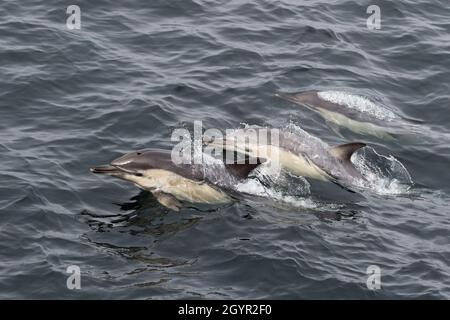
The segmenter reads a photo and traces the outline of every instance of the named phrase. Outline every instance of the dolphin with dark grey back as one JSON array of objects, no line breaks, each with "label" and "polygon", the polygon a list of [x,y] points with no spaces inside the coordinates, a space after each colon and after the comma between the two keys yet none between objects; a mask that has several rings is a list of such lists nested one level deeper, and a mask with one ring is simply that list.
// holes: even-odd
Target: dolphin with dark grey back
[{"label": "dolphin with dark grey back", "polygon": [[[374,136],[386,140],[395,140],[394,134],[400,133],[401,134],[406,133],[405,129],[409,125],[414,130],[414,124],[407,121],[388,109],[380,106],[367,99],[364,97],[336,91],[307,91],[296,93],[276,93],[275,96],[307,108],[317,113],[324,118],[331,128],[339,134],[339,127],[344,127],[355,133]],[[367,108],[364,110],[358,109],[358,103],[360,108]]]},{"label": "dolphin with dark grey back", "polygon": [[223,139],[218,139],[211,141],[204,140],[206,144],[215,148],[222,148],[229,151],[236,151],[245,154],[250,157],[257,158],[263,158],[272,162],[277,162],[281,168],[295,175],[322,181],[328,181],[337,184],[347,190],[353,192],[353,188],[361,182],[365,181],[364,177],[355,167],[351,161],[352,154],[367,144],[358,142],[344,144],[331,147],[327,145],[319,139],[310,135],[305,132],[305,136],[301,136],[294,132],[284,129],[278,131],[278,140],[276,144],[270,142],[266,144],[262,143],[255,138],[258,134],[254,135],[250,133],[260,130],[268,130],[264,128],[239,129],[236,135],[230,135]]},{"label": "dolphin with dark grey back", "polygon": [[213,171],[205,169],[205,164],[174,164],[170,151],[146,149],[129,153],[114,160],[108,165],[94,167],[90,169],[93,173],[113,176],[133,183],[142,189],[150,191],[161,204],[176,211],[182,206],[181,201],[193,203],[218,204],[230,202],[232,199],[226,191],[233,184],[245,178],[261,162],[235,163],[215,166]]}]

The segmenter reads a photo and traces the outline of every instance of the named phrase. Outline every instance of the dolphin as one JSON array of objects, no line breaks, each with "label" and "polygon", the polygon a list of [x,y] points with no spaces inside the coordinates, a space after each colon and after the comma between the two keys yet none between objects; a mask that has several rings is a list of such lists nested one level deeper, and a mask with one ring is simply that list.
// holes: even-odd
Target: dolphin
[{"label": "dolphin", "polygon": [[176,164],[172,161],[171,152],[163,150],[145,149],[126,154],[114,160],[110,164],[90,168],[91,172],[115,177],[132,182],[140,188],[151,192],[160,204],[178,212],[182,205],[180,201],[184,201],[192,203],[221,204],[230,202],[233,198],[222,189],[230,189],[230,186],[247,177],[250,172],[259,165],[259,161],[252,163],[233,163],[224,165],[190,164]]},{"label": "dolphin", "polygon": [[266,143],[258,140],[260,135],[254,133],[267,128],[251,128],[249,129],[239,129],[222,139],[204,140],[206,145],[216,148],[221,148],[225,150],[241,153],[254,158],[269,160],[269,162],[275,163],[288,172],[295,175],[322,181],[332,182],[340,186],[349,191],[354,192],[352,188],[365,181],[364,177],[356,168],[351,161],[352,154],[367,144],[360,142],[347,143],[331,147],[319,139],[310,135],[302,130],[300,132],[287,129],[281,129],[277,131],[278,139],[271,139]]},{"label": "dolphin", "polygon": [[378,105],[366,98],[361,96],[338,91],[307,91],[293,94],[283,93],[276,93],[275,96],[305,107],[321,115],[331,127],[339,134],[338,127],[345,127],[358,134],[375,136],[375,137],[386,140],[395,140],[393,134],[401,132],[400,128],[405,127],[407,124],[403,118],[385,107]]}]

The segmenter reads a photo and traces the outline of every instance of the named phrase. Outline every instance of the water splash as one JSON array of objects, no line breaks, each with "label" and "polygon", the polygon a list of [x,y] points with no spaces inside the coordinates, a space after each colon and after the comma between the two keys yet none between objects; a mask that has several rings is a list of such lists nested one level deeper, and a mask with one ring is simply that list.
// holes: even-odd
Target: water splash
[{"label": "water splash", "polygon": [[357,181],[357,186],[363,189],[369,190],[382,195],[393,195],[408,194],[413,184],[413,181],[409,173],[402,163],[393,156],[386,156],[378,154],[372,147],[366,147],[352,156],[351,160],[355,166],[361,173],[367,181]]},{"label": "water splash", "polygon": [[[288,194],[278,189],[276,185],[265,185],[265,183],[256,178],[252,178],[241,182],[237,184],[235,188],[239,192],[266,198],[287,204],[294,207],[304,208],[311,209],[316,209],[319,205],[306,195],[303,196],[297,195]],[[309,190],[309,183],[304,179],[305,185]],[[295,186],[303,185],[301,183]]]},{"label": "water splash", "polygon": [[317,93],[319,97],[327,101],[337,104],[345,106],[363,113],[366,113],[378,119],[383,120],[392,120],[400,118],[394,112],[390,110],[386,107],[375,103],[365,97],[340,91],[321,91]]},{"label": "water splash", "polygon": [[328,211],[334,211],[338,210],[343,206],[332,203],[326,203],[315,201],[311,198],[310,183],[303,177],[293,176],[286,172],[282,171],[274,171],[272,166],[266,165],[262,165],[254,171],[251,177],[239,183],[235,186],[236,191],[269,199],[278,203],[287,205],[291,207],[306,209],[310,209]]},{"label": "water splash", "polygon": [[323,149],[324,148],[328,148],[330,146],[329,145],[319,138],[310,134],[306,131],[302,129],[300,125],[292,121],[291,121],[282,129],[298,136],[299,138],[297,140],[299,144],[314,145],[321,145]]}]

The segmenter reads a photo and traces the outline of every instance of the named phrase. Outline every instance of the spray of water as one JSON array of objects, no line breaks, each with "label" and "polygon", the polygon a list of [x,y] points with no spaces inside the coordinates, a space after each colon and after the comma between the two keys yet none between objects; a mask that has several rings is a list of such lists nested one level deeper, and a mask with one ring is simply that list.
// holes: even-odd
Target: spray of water
[{"label": "spray of water", "polygon": [[391,120],[400,118],[393,112],[386,107],[375,103],[365,97],[345,92],[337,91],[321,91],[317,93],[319,97],[327,101],[337,104],[345,106],[363,113],[366,113],[376,118],[383,120]]},{"label": "spray of water", "polygon": [[393,195],[408,194],[413,184],[412,178],[407,170],[402,163],[393,156],[386,156],[378,154],[372,147],[365,147],[364,149],[353,155],[351,160],[355,166],[362,174],[367,181],[356,181],[357,187],[374,192],[378,194],[387,195]]}]

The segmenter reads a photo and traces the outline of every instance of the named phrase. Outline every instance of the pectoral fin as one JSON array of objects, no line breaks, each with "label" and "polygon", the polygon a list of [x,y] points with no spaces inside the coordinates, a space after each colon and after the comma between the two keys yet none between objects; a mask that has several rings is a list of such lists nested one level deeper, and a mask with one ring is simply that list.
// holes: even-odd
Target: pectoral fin
[{"label": "pectoral fin", "polygon": [[166,207],[175,211],[179,211],[182,205],[173,195],[159,191],[156,191],[152,193],[160,204]]}]

